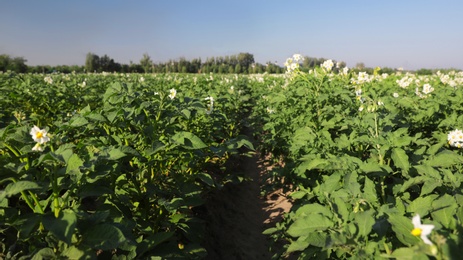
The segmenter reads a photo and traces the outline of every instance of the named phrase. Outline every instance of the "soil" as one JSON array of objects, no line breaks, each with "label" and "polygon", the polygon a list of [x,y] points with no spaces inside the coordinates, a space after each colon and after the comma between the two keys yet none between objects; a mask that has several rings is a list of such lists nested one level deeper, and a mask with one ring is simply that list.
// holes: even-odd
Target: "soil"
[{"label": "soil", "polygon": [[261,233],[270,227],[274,227],[276,222],[280,220],[284,212],[289,212],[291,204],[287,197],[279,190],[263,196],[261,195],[262,187],[265,183],[265,178],[266,174],[272,167],[265,165],[259,154],[257,154],[252,157],[246,157],[242,158],[240,164],[235,166],[237,171],[242,171],[250,179],[237,184],[229,183],[225,185],[223,189],[217,191],[212,194],[206,204],[207,214],[207,234],[206,243],[204,246],[209,253],[205,260],[230,259],[243,259],[248,260],[271,259],[273,254],[269,251],[271,243],[267,236]]}]

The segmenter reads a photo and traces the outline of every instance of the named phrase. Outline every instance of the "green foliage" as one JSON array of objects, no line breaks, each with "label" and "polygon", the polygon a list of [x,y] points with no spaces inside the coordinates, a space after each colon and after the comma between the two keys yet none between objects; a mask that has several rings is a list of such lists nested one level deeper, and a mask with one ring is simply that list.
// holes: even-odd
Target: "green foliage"
[{"label": "green foliage", "polygon": [[[0,254],[6,258],[89,258],[159,259],[170,258],[201,259],[208,253],[201,247],[204,225],[197,213],[208,193],[242,177],[227,170],[233,157],[245,154],[255,148],[270,156],[269,161],[278,164],[267,178],[271,188],[282,188],[291,194],[293,207],[283,220],[264,232],[282,247],[272,247],[276,258],[294,256],[300,259],[394,258],[401,259],[458,259],[463,237],[463,155],[457,145],[451,146],[449,132],[463,127],[462,73],[454,73],[420,76],[405,74],[380,75],[381,70],[375,69],[372,75],[340,70],[328,71],[315,65],[306,73],[298,69],[284,76],[257,75],[241,76],[225,76],[208,73],[220,68],[221,72],[249,72],[260,67],[247,64],[249,55],[242,55],[240,64],[237,57],[208,58],[202,67],[192,66],[209,74],[188,75],[178,74],[124,74],[50,75],[0,74],[0,88],[3,94],[0,100],[0,223]],[[50,137],[42,152],[31,151],[35,144],[28,132],[35,125],[47,130]],[[424,225],[435,225],[429,237],[432,246],[410,232],[415,228],[411,219],[417,214]],[[183,60],[165,65],[164,72],[190,70],[188,62]],[[256,129],[257,146],[239,133],[246,124]],[[429,84],[435,89],[431,92],[423,91],[423,84]]]},{"label": "green foliage", "polygon": [[[329,72],[314,65],[314,69],[307,74],[298,69],[289,74],[285,82],[254,90],[254,96],[258,97],[253,114],[255,128],[259,129],[259,149],[271,154],[280,164],[269,177],[271,183],[281,183],[282,188],[290,192],[294,202],[293,208],[276,227],[266,231],[276,242],[287,241],[286,249],[276,253],[282,256],[292,255],[302,259],[314,258],[318,259],[375,258],[452,259],[451,251],[456,250],[461,242],[462,219],[457,216],[458,209],[463,205],[461,181],[463,165],[461,149],[449,146],[447,136],[450,131],[463,128],[460,116],[462,103],[457,97],[461,97],[461,73],[442,74],[420,77],[409,74],[379,75],[377,70],[372,74]],[[411,234],[413,228],[412,219],[417,214],[421,216],[424,223],[436,225],[429,238],[434,244],[430,246]],[[431,93],[421,92],[426,82],[435,88]],[[412,83],[407,87],[401,87],[398,83],[407,80]],[[305,60],[307,66],[317,60]]]},{"label": "green foliage", "polygon": [[[211,74],[197,77],[154,75],[119,75],[106,74],[71,75],[55,74],[47,76],[39,75],[0,75],[2,93],[8,93],[0,99],[2,109],[0,120],[0,256],[8,258],[47,259],[53,258],[90,259],[125,259],[168,258],[201,259],[207,254],[201,246],[204,238],[204,222],[197,213],[211,190],[222,188],[227,182],[242,179],[227,168],[230,159],[243,155],[254,149],[252,143],[240,134],[245,116],[249,111],[249,90],[244,77],[212,78]],[[50,140],[43,145],[43,151],[31,151],[35,144],[29,133],[34,125],[47,129]],[[171,89],[177,90],[173,96]]]}]

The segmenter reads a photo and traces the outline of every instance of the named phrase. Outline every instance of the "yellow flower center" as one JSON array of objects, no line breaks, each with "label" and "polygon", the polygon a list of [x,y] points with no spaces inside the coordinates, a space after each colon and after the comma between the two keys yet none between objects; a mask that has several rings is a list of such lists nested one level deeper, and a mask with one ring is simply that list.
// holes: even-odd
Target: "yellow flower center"
[{"label": "yellow flower center", "polygon": [[36,133],[36,138],[39,139],[43,137],[43,133],[39,131],[39,132]]},{"label": "yellow flower center", "polygon": [[414,228],[411,232],[412,235],[416,236],[420,236],[422,232],[422,229],[418,228]]}]

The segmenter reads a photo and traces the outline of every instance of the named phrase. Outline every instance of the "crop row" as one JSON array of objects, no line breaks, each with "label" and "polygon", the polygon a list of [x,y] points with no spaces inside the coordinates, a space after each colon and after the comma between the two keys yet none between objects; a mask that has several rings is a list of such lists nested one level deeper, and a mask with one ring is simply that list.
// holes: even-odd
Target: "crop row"
[{"label": "crop row", "polygon": [[211,190],[220,189],[225,183],[239,181],[243,178],[226,167],[229,160],[253,150],[253,146],[240,132],[249,108],[250,91],[245,77],[216,77],[209,75],[190,77],[178,75],[96,74],[63,75],[13,74],[0,74],[0,105],[0,256],[10,259],[38,259],[59,258],[82,259],[130,259],[201,258],[207,254],[201,244],[204,240],[204,222],[198,212]]},{"label": "crop row", "polygon": [[337,73],[332,72],[333,64],[326,63],[308,73],[299,72],[296,56],[288,62],[288,79],[285,85],[269,85],[254,96],[262,95],[254,110],[255,128],[261,131],[259,149],[273,155],[274,162],[280,164],[269,177],[272,183],[289,191],[294,204],[290,213],[277,226],[264,231],[276,242],[286,241],[287,247],[274,255],[278,258],[289,255],[296,255],[301,259],[391,258],[436,259],[458,258],[458,249],[462,242],[463,214],[463,192],[461,184],[463,180],[463,158],[461,148],[463,121],[463,79],[462,73],[437,74],[430,76],[418,76],[400,71],[393,75],[381,74],[376,69],[373,75],[349,72],[347,68]]}]

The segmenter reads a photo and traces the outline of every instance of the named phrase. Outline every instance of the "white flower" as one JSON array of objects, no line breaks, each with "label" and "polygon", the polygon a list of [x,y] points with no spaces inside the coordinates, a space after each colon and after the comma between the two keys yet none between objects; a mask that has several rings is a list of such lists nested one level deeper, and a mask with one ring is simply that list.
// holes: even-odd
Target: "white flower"
[{"label": "white flower", "polygon": [[49,76],[46,76],[44,79],[45,82],[49,84],[52,84],[53,83],[53,79]]},{"label": "white flower", "polygon": [[368,76],[367,72],[359,72],[358,77],[358,81],[362,83],[366,81],[368,81]]},{"label": "white flower", "polygon": [[292,63],[293,63],[293,59],[291,58],[287,58],[287,59],[284,64],[285,67],[289,68]]},{"label": "white flower", "polygon": [[275,112],[274,110],[269,107],[266,108],[267,112],[267,113],[271,114]]},{"label": "white flower", "polygon": [[349,68],[348,67],[344,67],[342,70],[341,74],[343,75],[347,75],[348,73]]},{"label": "white flower", "polygon": [[428,94],[434,91],[434,90],[433,86],[432,88],[430,84],[424,84],[423,86],[423,90],[421,91],[425,94]]},{"label": "white flower", "polygon": [[463,132],[462,130],[454,129],[456,130],[452,131],[448,134],[448,142],[450,146],[458,148],[462,148],[463,146]]},{"label": "white flower", "polygon": [[394,95],[393,96],[394,98],[398,98],[399,96],[400,95],[396,92],[392,94]]},{"label": "white flower", "polygon": [[411,78],[407,76],[404,77],[399,80],[396,80],[396,83],[402,88],[406,88],[413,82],[413,78]]},{"label": "white flower", "polygon": [[40,129],[39,127],[35,126],[31,129],[30,134],[34,141],[40,144],[43,144],[49,141],[50,139],[51,138],[47,137],[47,131],[44,129]]},{"label": "white flower", "polygon": [[284,64],[287,70],[286,72],[287,74],[291,74],[294,71],[299,68],[299,61],[303,60],[303,59],[302,55],[298,54],[294,54],[293,57],[289,58],[287,58],[285,63]]},{"label": "white flower", "polygon": [[364,110],[364,106],[363,105],[359,107],[358,111],[360,112]]},{"label": "white flower", "polygon": [[205,100],[209,100],[209,104],[207,104],[206,112],[207,114],[211,114],[213,110],[214,98],[211,96],[207,97],[206,96]]},{"label": "white flower", "polygon": [[38,151],[42,152],[44,150],[40,143],[36,143],[34,147],[33,146],[32,151]]},{"label": "white flower", "polygon": [[211,96],[207,97],[206,96],[205,100],[210,100],[210,103],[213,104],[214,100],[215,99]]},{"label": "white flower", "polygon": [[328,72],[331,71],[332,67],[333,69],[334,64],[332,60],[326,60],[326,62],[325,60],[321,66],[322,68]]},{"label": "white flower", "polygon": [[176,89],[172,88],[169,92],[169,97],[170,99],[174,99],[177,93]]},{"label": "white flower", "polygon": [[419,215],[417,213],[417,215],[413,217],[412,222],[414,226],[414,228],[411,232],[412,235],[416,236],[420,236],[424,243],[428,244],[429,245],[433,245],[433,243],[429,240],[427,236],[430,234],[434,227],[434,225],[428,224],[421,224],[421,220]]},{"label": "white flower", "polygon": [[419,96],[420,98],[424,98],[425,96],[420,92],[418,87],[416,87],[415,92],[415,94]]},{"label": "white flower", "polygon": [[140,83],[142,83],[146,80],[145,79],[144,77],[140,77],[139,80]]},{"label": "white flower", "polygon": [[299,69],[299,64],[297,63],[292,63],[290,66],[290,70],[292,71],[297,69],[298,67]]},{"label": "white flower", "polygon": [[303,60],[303,58],[301,54],[294,54],[293,57],[294,61],[297,62],[298,62]]}]

